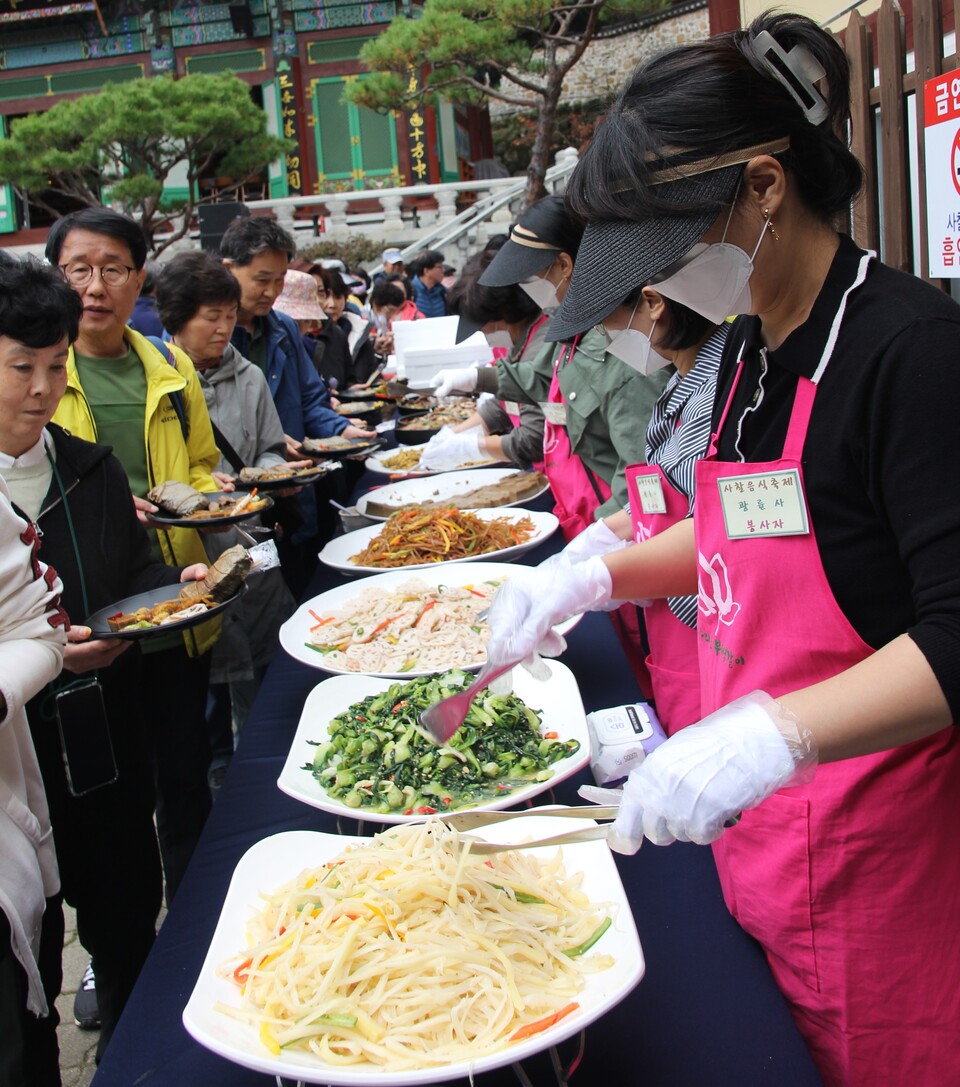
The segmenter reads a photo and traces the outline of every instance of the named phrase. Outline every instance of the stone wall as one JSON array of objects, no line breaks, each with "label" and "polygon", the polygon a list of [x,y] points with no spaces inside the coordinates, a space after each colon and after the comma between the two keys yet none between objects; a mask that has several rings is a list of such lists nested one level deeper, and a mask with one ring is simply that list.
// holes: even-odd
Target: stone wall
[{"label": "stone wall", "polygon": [[[598,98],[612,98],[621,90],[637,65],[651,55],[673,46],[706,39],[709,35],[709,12],[705,1],[694,10],[645,21],[645,25],[619,34],[594,39],[577,65],[568,73],[561,102],[567,105]],[[517,112],[520,108],[490,99],[489,109],[492,120]],[[515,92],[506,79],[503,87]],[[531,108],[535,100],[530,96]]]}]

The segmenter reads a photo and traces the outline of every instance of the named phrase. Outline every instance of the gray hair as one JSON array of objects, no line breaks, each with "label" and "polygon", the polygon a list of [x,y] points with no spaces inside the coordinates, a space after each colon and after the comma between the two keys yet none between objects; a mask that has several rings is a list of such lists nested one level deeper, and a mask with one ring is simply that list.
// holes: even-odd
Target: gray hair
[{"label": "gray hair", "polygon": [[220,244],[220,256],[242,266],[248,264],[260,254],[266,252],[280,252],[286,254],[288,261],[294,259],[297,254],[296,244],[291,234],[271,218],[249,216],[233,220],[225,231]]}]

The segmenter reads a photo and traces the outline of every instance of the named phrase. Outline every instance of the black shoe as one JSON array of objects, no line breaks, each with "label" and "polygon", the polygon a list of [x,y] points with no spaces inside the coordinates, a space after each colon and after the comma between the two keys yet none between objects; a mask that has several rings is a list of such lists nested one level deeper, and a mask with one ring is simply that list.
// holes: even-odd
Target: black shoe
[{"label": "black shoe", "polygon": [[95,1030],[100,1028],[101,1022],[97,998],[95,978],[91,961],[86,968],[74,1000],[74,1022],[81,1030]]},{"label": "black shoe", "polygon": [[216,799],[217,795],[229,768],[229,760],[225,760],[213,765],[208,771],[208,783],[211,793],[212,799]]}]

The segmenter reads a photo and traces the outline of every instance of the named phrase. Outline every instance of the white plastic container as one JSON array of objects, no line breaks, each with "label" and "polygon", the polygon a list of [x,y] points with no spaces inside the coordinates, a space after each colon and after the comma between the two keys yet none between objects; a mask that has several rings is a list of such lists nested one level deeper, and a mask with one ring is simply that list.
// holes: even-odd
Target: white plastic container
[{"label": "white plastic container", "polygon": [[456,368],[489,363],[493,358],[492,352],[482,333],[476,333],[461,343],[455,343],[459,319],[456,315],[415,321],[400,321],[393,324],[394,341],[398,379],[405,379],[412,390],[431,388],[431,378],[442,368]]},{"label": "white plastic container", "polygon": [[667,739],[653,708],[646,703],[618,706],[592,712],[586,717],[591,747],[590,766],[597,786],[615,787],[622,783],[633,769],[641,764],[644,758]]}]

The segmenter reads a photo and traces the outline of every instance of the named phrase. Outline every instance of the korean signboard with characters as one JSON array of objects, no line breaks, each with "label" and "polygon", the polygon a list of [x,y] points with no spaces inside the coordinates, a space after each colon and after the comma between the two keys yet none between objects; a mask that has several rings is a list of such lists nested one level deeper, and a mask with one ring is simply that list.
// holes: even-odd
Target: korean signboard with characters
[{"label": "korean signboard with characters", "polygon": [[941,75],[924,83],[924,132],[929,272],[932,277],[960,278],[960,69]]},{"label": "korean signboard with characters", "polygon": [[[410,184],[422,183],[428,179],[429,168],[425,138],[425,120],[422,107],[411,110],[407,116],[407,123],[408,145],[411,168]],[[409,77],[407,89],[408,94],[414,94],[421,88],[417,74],[414,70]]]},{"label": "korean signboard with characters", "polygon": [[280,102],[280,119],[281,135],[286,138],[295,141],[295,146],[285,155],[285,166],[288,195],[303,195],[303,173],[300,112],[297,100],[295,72],[291,67],[290,61],[278,66],[277,80]]}]

